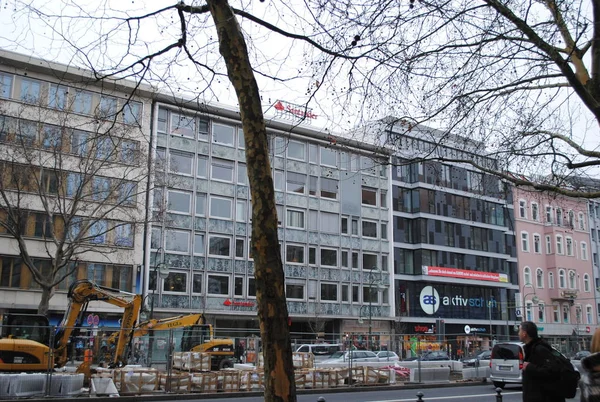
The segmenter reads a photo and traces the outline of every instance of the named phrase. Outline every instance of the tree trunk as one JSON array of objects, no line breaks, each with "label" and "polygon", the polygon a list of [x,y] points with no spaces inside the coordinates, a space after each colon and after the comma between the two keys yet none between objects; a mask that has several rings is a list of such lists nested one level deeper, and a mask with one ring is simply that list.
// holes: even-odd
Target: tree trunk
[{"label": "tree trunk", "polygon": [[51,287],[42,286],[42,291],[41,298],[40,302],[38,306],[38,314],[45,315],[47,315],[49,308],[49,302],[52,297],[54,293],[53,288]]},{"label": "tree trunk", "polygon": [[265,368],[265,401],[296,401],[296,392],[288,322],[288,314],[284,286],[284,274],[277,232],[277,217],[272,176],[268,155],[267,136],[258,87],[250,64],[246,44],[235,16],[226,0],[207,0],[208,5],[217,29],[221,52],[226,64],[229,78],[237,93],[246,145],[246,160],[252,200],[252,246],[255,268],[256,292]]}]

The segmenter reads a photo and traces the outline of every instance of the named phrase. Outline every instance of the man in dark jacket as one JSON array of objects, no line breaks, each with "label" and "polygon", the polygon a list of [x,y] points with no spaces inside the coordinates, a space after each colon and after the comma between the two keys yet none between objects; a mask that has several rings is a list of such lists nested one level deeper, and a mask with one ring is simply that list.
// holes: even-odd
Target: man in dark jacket
[{"label": "man in dark jacket", "polygon": [[561,367],[552,354],[550,344],[538,337],[538,330],[536,324],[530,321],[521,322],[519,333],[519,338],[525,345],[524,347],[525,355],[522,374],[523,380],[523,402],[565,402],[565,398],[561,396],[559,389],[560,372]]}]

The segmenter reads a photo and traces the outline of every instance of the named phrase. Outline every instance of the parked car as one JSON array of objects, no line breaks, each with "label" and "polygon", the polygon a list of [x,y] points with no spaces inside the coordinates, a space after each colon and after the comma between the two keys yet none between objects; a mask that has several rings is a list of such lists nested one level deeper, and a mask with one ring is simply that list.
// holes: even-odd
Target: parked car
[{"label": "parked car", "polygon": [[378,362],[379,359],[375,353],[370,351],[362,350],[353,350],[351,351],[339,351],[334,353],[327,359],[320,362],[322,364],[331,364],[348,363],[350,358],[353,364],[363,362]]},{"label": "parked car", "polygon": [[342,344],[337,344],[319,343],[317,344],[302,344],[296,347],[295,352],[309,352],[313,354],[315,358],[315,360],[319,361],[330,358],[332,354],[341,350],[342,348]]},{"label": "parked car", "polygon": [[399,357],[395,352],[391,351],[381,351],[377,353],[376,354],[380,361],[400,361]]},{"label": "parked car", "polygon": [[409,357],[403,359],[402,361],[414,361],[418,360],[420,356],[416,355]]},{"label": "parked car", "polygon": [[572,358],[572,360],[580,360],[592,354],[591,353],[590,351],[580,351],[576,353],[575,354]]},{"label": "parked car", "polygon": [[451,360],[447,352],[445,351],[430,351],[421,355],[421,357],[417,360],[426,361],[442,361]]},{"label": "parked car", "polygon": [[464,358],[462,362],[464,367],[476,367],[488,365],[491,355],[491,349],[486,351],[482,351],[473,355]]}]

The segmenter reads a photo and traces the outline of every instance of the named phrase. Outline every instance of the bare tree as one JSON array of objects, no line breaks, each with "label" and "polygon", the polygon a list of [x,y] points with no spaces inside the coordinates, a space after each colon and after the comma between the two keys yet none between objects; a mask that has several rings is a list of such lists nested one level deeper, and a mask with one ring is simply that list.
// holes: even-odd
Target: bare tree
[{"label": "bare tree", "polygon": [[[561,0],[529,0],[514,2],[495,0],[463,1],[390,1],[362,2],[308,0],[316,18],[332,38],[354,36],[354,53],[363,60],[345,67],[345,96],[339,97],[348,108],[360,100],[362,118],[390,115],[383,130],[393,130],[407,138],[419,135],[441,146],[413,160],[432,159],[467,163],[514,183],[573,196],[600,197],[597,184],[586,179],[595,177],[600,160],[598,149],[600,98],[599,3]],[[442,152],[444,146],[475,152],[498,160],[499,164],[491,166],[461,155]],[[470,143],[456,141],[456,134],[468,138]],[[388,143],[401,150],[398,137]]]},{"label": "bare tree", "polygon": [[0,231],[12,236],[11,248],[18,252],[22,265],[28,268],[32,279],[43,291],[37,313],[47,314],[50,301],[57,287],[70,278],[75,279],[80,269],[79,262],[95,255],[94,261],[126,261],[121,251],[134,247],[134,232],[143,229],[146,171],[142,148],[146,148],[138,124],[126,125],[116,123],[117,116],[128,106],[126,102],[119,112],[115,107],[109,116],[97,109],[94,121],[74,129],[73,120],[80,119],[65,112],[71,108],[67,99],[74,101],[74,97],[67,96],[67,86],[63,85],[64,95],[57,109],[33,108],[40,100],[32,99],[33,106],[24,106],[15,112],[6,101],[0,117],[0,129],[2,156],[0,163],[2,174],[0,182]]}]

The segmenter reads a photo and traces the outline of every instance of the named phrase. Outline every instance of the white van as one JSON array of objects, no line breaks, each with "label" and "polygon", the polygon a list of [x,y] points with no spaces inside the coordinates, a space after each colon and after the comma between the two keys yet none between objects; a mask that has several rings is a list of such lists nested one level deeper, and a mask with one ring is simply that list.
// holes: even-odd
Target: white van
[{"label": "white van", "polygon": [[295,352],[308,352],[313,353],[316,359],[322,359],[328,357],[334,353],[342,350],[342,344],[335,344],[319,343],[314,344],[304,344],[300,345],[296,348]]}]

